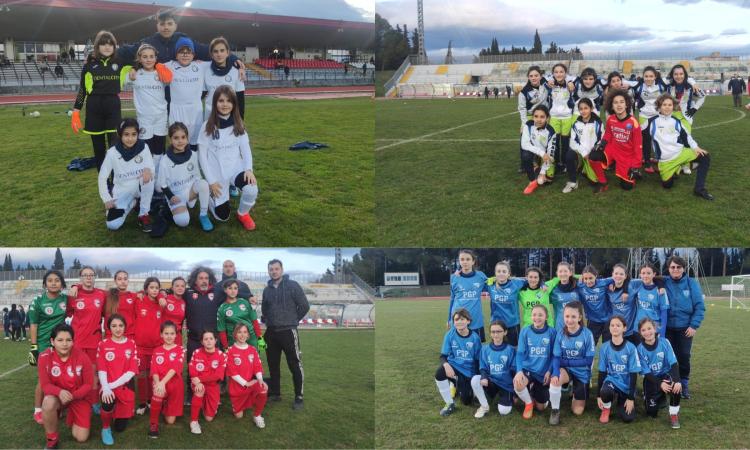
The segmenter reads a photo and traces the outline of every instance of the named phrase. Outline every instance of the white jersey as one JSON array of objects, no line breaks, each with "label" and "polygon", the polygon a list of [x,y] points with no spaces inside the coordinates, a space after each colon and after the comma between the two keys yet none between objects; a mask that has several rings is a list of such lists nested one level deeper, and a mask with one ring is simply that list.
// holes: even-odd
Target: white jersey
[{"label": "white jersey", "polygon": [[535,126],[533,121],[528,121],[523,128],[521,143],[522,150],[530,151],[538,156],[542,157],[546,154],[553,158],[555,148],[555,133],[553,128],[549,124],[540,129]]},{"label": "white jersey", "polygon": [[656,101],[659,96],[666,92],[667,88],[661,80],[657,80],[653,85],[649,86],[644,83],[640,84],[634,88],[636,97],[639,102],[639,116],[648,119],[657,115]]},{"label": "white jersey", "polygon": [[[683,91],[682,95],[679,99],[679,104],[680,110],[689,124],[693,124],[693,117],[688,117],[686,114],[689,109],[694,108],[697,110],[700,109],[705,101],[705,93],[696,86],[695,85],[695,81],[691,78],[687,79],[689,87]],[[677,91],[677,87],[673,85],[669,85],[668,92],[676,99],[678,98]]]},{"label": "white jersey", "polygon": [[176,105],[181,106],[185,105],[198,106],[202,107],[201,102],[201,98],[205,83],[205,66],[210,65],[210,62],[200,62],[192,61],[188,66],[183,66],[177,61],[172,60],[164,64],[173,72],[173,78],[170,84],[170,109]]},{"label": "white jersey", "polygon": [[584,122],[579,116],[572,126],[571,133],[570,148],[578,153],[583,157],[587,157],[600,140],[602,135],[602,125],[601,121],[590,118],[589,122]]},{"label": "white jersey", "polygon": [[165,88],[166,84],[159,80],[159,77],[156,71],[147,71],[142,68],[136,72],[136,80],[131,82],[133,89],[133,95],[137,118],[139,123],[140,131],[139,138],[144,139],[149,139],[155,135],[162,136],[166,136],[167,132],[167,103],[165,95]]},{"label": "white jersey", "polygon": [[[102,200],[105,203],[117,198],[119,193],[124,192],[138,191],[144,170],[149,169],[153,175],[155,171],[154,164],[150,150],[147,144],[140,139],[136,144],[136,148],[142,147],[138,153],[126,161],[118,148],[121,144],[109,148],[107,152],[98,176],[99,193]],[[108,191],[107,180],[111,171],[113,174],[113,192],[112,196]]]},{"label": "white jersey", "polygon": [[555,84],[551,87],[547,85],[548,95],[547,103],[550,109],[550,114],[551,118],[566,119],[572,116],[575,103],[573,99],[573,93],[570,92],[567,86],[567,83],[574,82],[576,78],[570,75],[566,75],[564,86],[559,86]]},{"label": "white jersey", "polygon": [[247,170],[252,170],[253,166],[251,149],[247,133],[235,137],[233,126],[217,130],[210,136],[205,133],[206,121],[201,127],[198,139],[200,167],[208,183],[213,184],[232,179],[238,174]]},{"label": "white jersey", "polygon": [[649,121],[648,128],[652,138],[652,143],[656,158],[661,162],[670,161],[678,157],[685,147],[689,147],[695,149],[699,147],[697,143],[685,129],[679,120],[671,116],[665,116],[660,114]]},{"label": "white jersey", "polygon": [[175,196],[191,188],[196,181],[202,179],[199,164],[197,152],[192,152],[188,146],[183,154],[174,154],[171,148],[167,151],[166,155],[162,157],[159,164],[158,177],[157,183],[162,190],[169,188]]},{"label": "white jersey", "polygon": [[208,92],[205,98],[204,120],[209,117],[212,107],[212,103],[215,90],[220,86],[225,85],[229,86],[234,89],[235,92],[244,92],[245,87],[244,83],[240,78],[240,72],[236,67],[232,67],[226,75],[217,75],[212,71],[210,62],[204,68],[204,77],[205,81],[203,90]]}]

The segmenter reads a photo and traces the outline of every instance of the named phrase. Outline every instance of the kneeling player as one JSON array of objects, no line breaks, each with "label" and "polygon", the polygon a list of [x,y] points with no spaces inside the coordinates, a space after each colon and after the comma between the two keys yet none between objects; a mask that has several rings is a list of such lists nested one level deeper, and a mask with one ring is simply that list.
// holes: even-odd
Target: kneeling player
[{"label": "kneeling player", "polygon": [[669,395],[669,407],[670,421],[672,428],[676,429],[680,428],[679,415],[682,386],[680,381],[679,370],[676,357],[671,345],[667,339],[657,335],[655,322],[647,317],[640,321],[639,326],[642,341],[637,348],[644,377],[643,386],[645,397],[645,407],[647,415],[653,418],[657,417],[660,402],[665,400],[666,395]]},{"label": "kneeling player", "polygon": [[39,381],[44,395],[42,403],[42,418],[46,436],[46,449],[58,449],[58,435],[59,419],[63,409],[67,410],[66,424],[71,427],[73,437],[79,442],[85,442],[90,434],[91,403],[87,398],[93,384],[93,366],[85,352],[73,346],[74,331],[69,325],[61,323],[51,331],[51,347],[39,355],[38,362]]},{"label": "kneeling player", "polygon": [[498,412],[502,415],[511,414],[513,401],[513,382],[512,369],[515,358],[515,348],[505,342],[507,327],[503,321],[497,320],[491,323],[490,330],[492,342],[482,347],[480,355],[480,375],[474,375],[471,380],[472,389],[480,404],[475,414],[476,419],[484,417],[490,410],[488,400],[493,400],[495,396],[499,394]]},{"label": "kneeling player", "polygon": [[151,359],[150,372],[153,384],[151,402],[149,438],[159,438],[159,417],[163,412],[165,422],[172,425],[178,416],[183,416],[184,384],[182,376],[184,354],[184,348],[175,343],[177,334],[177,327],[174,322],[167,320],[160,325],[160,332],[164,344],[154,349]]},{"label": "kneeling player", "polygon": [[198,419],[202,410],[206,420],[210,422],[215,418],[218,408],[220,393],[219,382],[224,379],[226,364],[226,355],[216,347],[216,336],[214,331],[206,330],[201,335],[202,348],[197,349],[193,354],[189,366],[189,373],[193,394],[191,405],[191,414],[190,431],[195,434],[201,434],[202,432]]},{"label": "kneeling player", "polygon": [[636,414],[634,400],[637,378],[641,368],[636,348],[632,343],[624,339],[624,333],[627,327],[625,319],[621,316],[615,315],[609,320],[609,328],[611,335],[611,339],[603,344],[600,349],[598,370],[599,374],[598,380],[599,392],[597,403],[602,412],[600,416],[600,423],[608,423],[612,402],[617,399],[618,414],[623,421],[627,423],[634,421]]},{"label": "kneeling player", "polygon": [[113,445],[114,441],[110,427],[112,419],[115,418],[115,431],[124,431],[128,421],[133,416],[135,405],[135,392],[127,386],[129,382],[138,372],[138,356],[135,342],[125,336],[126,323],[124,317],[118,313],[114,313],[107,319],[107,326],[111,333],[111,337],[100,342],[97,351],[97,369],[101,387],[101,411],[102,429],[101,433],[102,443],[106,445]]},{"label": "kneeling player", "polygon": [[161,159],[158,171],[158,185],[164,193],[172,213],[175,224],[180,227],[188,226],[190,219],[188,208],[194,207],[197,200],[200,200],[200,209],[199,222],[204,231],[213,231],[213,225],[208,216],[209,190],[208,183],[201,177],[197,153],[190,148],[188,138],[188,128],[181,122],[176,122],[169,127],[170,146],[166,152],[166,158]]},{"label": "kneeling player", "polygon": [[241,323],[234,328],[234,344],[227,350],[227,367],[226,374],[229,379],[229,384],[228,388],[232,406],[232,410],[236,418],[242,418],[246,409],[253,408],[253,421],[258,428],[265,428],[265,422],[261,414],[265,406],[268,395],[268,387],[263,380],[263,369],[259,354],[255,348],[247,343],[250,334],[247,324]]},{"label": "kneeling player", "polygon": [[556,330],[548,325],[548,309],[543,305],[535,305],[532,310],[531,315],[533,323],[521,330],[516,353],[516,374],[513,380],[515,394],[525,403],[523,419],[531,419],[533,415],[533,408],[535,403],[538,411],[543,411],[549,400],[549,384],[551,373],[551,366],[552,350],[556,335]]},{"label": "kneeling player", "polygon": [[445,403],[445,407],[440,412],[440,416],[447,416],[453,413],[456,408],[451,392],[450,379],[454,382],[463,405],[471,404],[473,394],[471,386],[471,378],[478,373],[478,360],[481,349],[481,342],[478,334],[473,332],[468,328],[472,318],[465,308],[459,308],[453,314],[452,318],[454,326],[445,335],[440,355],[441,365],[436,371],[435,380],[440,394]]}]

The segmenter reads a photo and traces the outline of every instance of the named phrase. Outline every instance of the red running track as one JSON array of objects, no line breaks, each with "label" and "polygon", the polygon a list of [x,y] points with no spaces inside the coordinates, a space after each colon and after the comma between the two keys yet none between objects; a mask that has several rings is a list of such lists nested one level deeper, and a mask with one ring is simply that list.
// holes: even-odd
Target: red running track
[{"label": "red running track", "polygon": [[[273,88],[245,89],[245,96],[278,96],[306,94],[319,94],[323,95],[360,93],[367,96],[374,95],[374,86],[334,86],[287,88]],[[39,103],[69,102],[72,103],[75,99],[76,93],[70,92],[70,93],[30,95],[16,95],[0,96],[0,105],[6,105]],[[132,99],[132,92],[125,92],[120,95],[122,99]]]}]

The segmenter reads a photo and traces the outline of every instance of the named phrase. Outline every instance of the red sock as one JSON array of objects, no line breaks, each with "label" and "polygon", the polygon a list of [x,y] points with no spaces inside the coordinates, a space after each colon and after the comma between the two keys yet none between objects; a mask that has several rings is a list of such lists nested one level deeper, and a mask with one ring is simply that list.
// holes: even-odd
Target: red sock
[{"label": "red sock", "polygon": [[163,398],[155,396],[151,397],[150,425],[158,425],[159,421],[159,416],[160,416],[163,404]]},{"label": "red sock", "polygon": [[253,413],[256,417],[261,415],[263,411],[267,401],[267,392],[257,394],[253,403],[253,407],[254,409]]},{"label": "red sock", "polygon": [[102,423],[102,427],[103,429],[110,428],[110,426],[113,414],[113,411],[108,412],[101,408],[100,413]]},{"label": "red sock", "polygon": [[590,164],[591,167],[595,173],[600,183],[606,183],[607,181],[604,171],[603,167],[599,161],[591,161]]},{"label": "red sock", "polygon": [[137,376],[137,386],[138,392],[139,404],[145,404],[150,397],[148,392],[150,385],[148,378],[141,376]]},{"label": "red sock", "polygon": [[203,406],[203,402],[204,398],[201,396],[193,395],[191,403],[191,421],[197,421],[199,417],[201,410]]},{"label": "red sock", "polygon": [[55,442],[58,440],[59,436],[58,432],[55,432],[51,433],[46,433],[46,439],[51,442]]}]

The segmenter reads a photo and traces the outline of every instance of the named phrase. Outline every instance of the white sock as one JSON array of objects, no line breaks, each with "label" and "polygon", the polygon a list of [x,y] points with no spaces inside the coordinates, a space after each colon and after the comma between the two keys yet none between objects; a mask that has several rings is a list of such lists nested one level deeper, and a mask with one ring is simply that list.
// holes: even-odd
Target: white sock
[{"label": "white sock", "polygon": [[669,414],[672,415],[677,415],[679,412],[680,406],[671,406],[670,404],[669,409]]},{"label": "white sock", "polygon": [[34,407],[34,413],[42,412],[42,408],[40,407]]},{"label": "white sock", "polygon": [[561,393],[561,386],[550,385],[549,389],[550,401],[552,409],[558,409],[558,411],[560,407]]},{"label": "white sock", "polygon": [[602,405],[604,409],[610,409],[611,407],[611,402],[603,402]]},{"label": "white sock", "polygon": [[258,194],[258,189],[257,185],[246,185],[242,188],[241,195],[239,205],[237,210],[240,215],[246,215],[254,205]]},{"label": "white sock", "polygon": [[481,385],[481,375],[474,375],[471,380],[471,384],[474,394],[480,402],[481,406],[485,408],[485,409],[489,408],[488,402],[483,388]]},{"label": "white sock", "polygon": [[[154,169],[153,179],[158,179],[158,177],[159,163],[163,155],[164,154],[161,154],[157,155],[152,155],[155,171]],[[158,192],[161,192],[161,186],[157,186],[155,190]]]},{"label": "white sock", "polygon": [[155,183],[153,179],[147,183],[141,183],[140,202],[140,207],[139,216],[145,215],[149,212],[154,191]]},{"label": "white sock", "polygon": [[194,184],[193,189],[198,195],[199,202],[200,206],[200,215],[206,215],[208,211],[209,197],[209,187],[207,181],[203,179],[201,179]]},{"label": "white sock", "polygon": [[520,399],[526,404],[528,404],[532,403],[532,400],[529,393],[527,388],[525,386],[522,391],[515,390],[515,392]]},{"label": "white sock", "polygon": [[450,384],[447,379],[441,381],[435,380],[440,394],[446,404],[452,404],[453,402],[450,391]]},{"label": "white sock", "polygon": [[502,415],[506,415],[510,414],[512,410],[512,406],[505,406],[498,404],[498,410],[501,416]]}]

